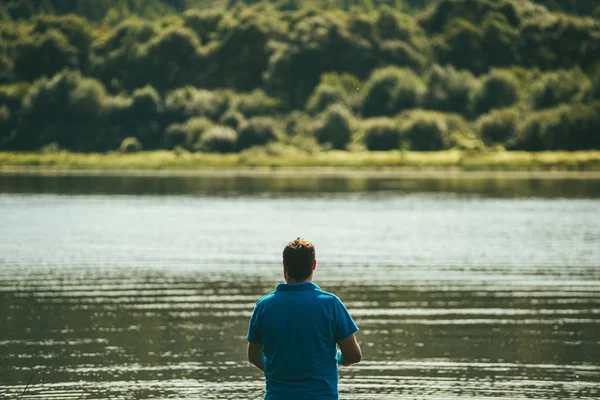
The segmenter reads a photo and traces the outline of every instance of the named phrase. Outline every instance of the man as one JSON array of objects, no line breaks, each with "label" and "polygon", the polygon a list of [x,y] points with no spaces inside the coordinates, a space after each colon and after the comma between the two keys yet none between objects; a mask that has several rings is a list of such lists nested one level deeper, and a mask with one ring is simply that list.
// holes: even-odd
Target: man
[{"label": "man", "polygon": [[248,361],[264,372],[266,380],[266,400],[338,400],[338,364],[347,366],[360,362],[362,355],[354,334],[359,330],[342,302],[335,295],[322,291],[316,284],[312,283],[313,273],[316,268],[315,250],[313,245],[308,241],[298,238],[287,245],[283,252],[283,265],[286,284],[277,285],[276,290],[262,298],[257,303],[250,321],[248,335]]}]

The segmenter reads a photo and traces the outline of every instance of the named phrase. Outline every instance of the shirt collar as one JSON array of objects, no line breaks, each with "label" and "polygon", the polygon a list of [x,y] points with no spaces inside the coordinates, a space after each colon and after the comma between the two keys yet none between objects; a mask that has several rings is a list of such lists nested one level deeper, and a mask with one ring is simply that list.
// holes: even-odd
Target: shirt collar
[{"label": "shirt collar", "polygon": [[276,290],[279,291],[293,291],[316,290],[320,290],[319,286],[311,282],[300,282],[302,283],[283,284],[279,284],[276,286]]}]

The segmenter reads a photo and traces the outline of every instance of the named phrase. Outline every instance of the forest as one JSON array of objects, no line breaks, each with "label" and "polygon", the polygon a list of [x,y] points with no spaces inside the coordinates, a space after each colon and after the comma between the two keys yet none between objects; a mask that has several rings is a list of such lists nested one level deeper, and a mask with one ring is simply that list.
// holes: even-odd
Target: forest
[{"label": "forest", "polygon": [[600,3],[584,0],[308,0],[245,1],[225,0],[39,0],[5,0],[0,3],[0,150],[8,151],[130,152],[159,149],[199,152],[232,153],[259,146],[310,152],[332,149],[384,151],[388,150],[435,151],[455,148],[470,151],[497,149],[535,151],[600,149]]}]

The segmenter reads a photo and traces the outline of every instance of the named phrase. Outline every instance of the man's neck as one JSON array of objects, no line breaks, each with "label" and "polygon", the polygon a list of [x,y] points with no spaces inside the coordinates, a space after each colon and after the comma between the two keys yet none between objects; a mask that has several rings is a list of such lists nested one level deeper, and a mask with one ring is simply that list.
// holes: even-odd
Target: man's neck
[{"label": "man's neck", "polygon": [[288,280],[286,280],[286,283],[289,284],[294,284],[303,283],[312,282],[312,276],[307,279],[302,281]]}]

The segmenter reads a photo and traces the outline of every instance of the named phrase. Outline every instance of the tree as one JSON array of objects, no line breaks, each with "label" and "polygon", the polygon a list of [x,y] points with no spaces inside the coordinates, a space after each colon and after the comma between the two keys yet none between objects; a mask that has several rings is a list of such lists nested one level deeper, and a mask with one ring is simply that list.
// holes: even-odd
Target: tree
[{"label": "tree", "polygon": [[216,121],[225,113],[229,105],[229,98],[224,93],[200,89],[191,86],[187,86],[182,88],[168,92],[165,98],[165,103],[164,118],[167,125],[176,122],[184,122],[190,118],[203,117]]},{"label": "tree", "polygon": [[427,77],[427,90],[424,100],[424,104],[427,108],[437,110],[451,112],[457,112],[463,114],[467,114],[470,103],[470,97],[477,86],[478,81],[469,71],[463,70],[458,70],[451,66],[443,67],[435,64],[430,71]]},{"label": "tree", "polygon": [[472,106],[473,112],[477,115],[486,113],[491,109],[511,106],[517,102],[519,98],[519,83],[514,76],[507,72],[497,70],[493,70],[492,72],[484,77],[478,89],[473,92],[472,101]]},{"label": "tree", "polygon": [[235,16],[230,13],[224,16],[219,24],[216,36],[218,45],[215,51],[213,60],[217,65],[214,78],[220,86],[234,88],[243,91],[249,91],[260,87],[263,82],[263,74],[267,71],[272,50],[268,44],[269,40],[282,40],[286,29],[278,14],[268,7],[246,8]]},{"label": "tree", "polygon": [[70,45],[64,34],[57,30],[51,29],[42,34],[27,38],[16,45],[16,54],[14,70],[19,79],[31,81],[43,76],[50,77],[64,69],[77,69],[78,65],[77,49]]},{"label": "tree", "polygon": [[362,108],[364,116],[368,117],[386,115],[393,115],[405,109],[415,108],[419,105],[421,98],[425,91],[425,86],[418,76],[411,70],[392,67],[386,68],[374,71],[365,85],[364,89],[365,93]]},{"label": "tree", "polygon": [[216,126],[207,130],[201,137],[199,144],[199,149],[205,151],[212,152],[225,153],[234,152],[236,148],[237,135],[236,131],[228,127]]},{"label": "tree", "polygon": [[276,140],[278,136],[274,122],[270,118],[260,117],[247,120],[240,126],[237,144],[238,150],[243,150],[255,146],[261,146]]},{"label": "tree", "polygon": [[395,150],[400,148],[400,142],[402,133],[398,123],[396,120],[388,118],[376,118],[363,122],[364,140],[367,149],[371,151],[382,151]]},{"label": "tree", "polygon": [[462,18],[455,18],[448,26],[443,37],[443,40],[436,49],[441,63],[444,64],[450,64],[459,69],[467,69],[473,72],[478,73],[485,72],[488,67],[483,57],[484,35],[482,30],[468,21]]},{"label": "tree", "polygon": [[42,34],[52,30],[56,30],[62,33],[68,42],[70,46],[76,49],[78,68],[86,74],[88,71],[91,45],[94,39],[90,24],[82,18],[74,15],[60,16],[60,17],[44,15],[38,17],[34,20],[34,24],[32,34]]},{"label": "tree", "polygon": [[504,109],[492,110],[490,113],[482,116],[475,123],[480,136],[486,145],[500,144],[504,145],[513,137],[518,133],[518,125],[520,121],[521,114],[517,108],[506,108]]},{"label": "tree", "polygon": [[594,103],[590,105],[564,105],[534,113],[525,119],[519,132],[508,144],[508,148],[512,150],[541,151],[546,150],[565,150],[569,151],[582,150],[600,150],[600,103]]},{"label": "tree", "polygon": [[51,79],[43,79],[37,82],[29,91],[23,101],[16,139],[17,147],[30,150],[38,148],[49,143],[57,143],[59,147],[71,150],[82,151],[104,151],[115,148],[119,145],[120,140],[109,135],[110,130],[106,128],[103,117],[105,108],[106,94],[103,86],[98,81],[88,78],[84,78],[79,72],[65,71],[55,76]]},{"label": "tree", "polygon": [[562,103],[568,103],[580,101],[589,90],[592,84],[588,78],[579,68],[572,70],[561,70],[547,73],[541,76],[537,81],[533,83],[530,89],[530,94],[532,105],[535,109],[549,108],[554,107]]},{"label": "tree", "polygon": [[145,80],[163,94],[171,88],[202,83],[202,73],[205,60],[200,50],[200,43],[196,35],[190,30],[186,28],[168,28],[142,46],[140,50],[139,61],[140,72],[144,74]]},{"label": "tree", "polygon": [[365,78],[377,63],[373,47],[369,42],[358,37],[349,31],[343,20],[328,14],[303,18],[292,26],[289,43],[279,44],[270,60],[266,80],[267,86],[271,92],[284,99],[291,108],[299,108],[303,106],[319,81],[321,75],[325,72],[346,72],[361,78]]},{"label": "tree", "polygon": [[147,78],[143,72],[142,50],[147,43],[158,36],[159,30],[155,24],[134,19],[126,21],[110,31],[106,37],[95,42],[92,48],[92,73],[113,91],[130,90],[145,86]]},{"label": "tree", "polygon": [[352,132],[351,124],[353,117],[350,111],[342,105],[337,104],[329,107],[322,115],[315,129],[314,134],[319,143],[331,145],[333,149],[344,150],[351,138]]},{"label": "tree", "polygon": [[336,103],[344,103],[347,95],[343,88],[336,86],[321,83],[316,88],[306,104],[306,110],[311,113],[316,114],[322,112],[330,106]]},{"label": "tree", "polygon": [[519,38],[519,54],[522,65],[529,67],[537,67],[546,70],[578,66],[584,69],[600,61],[600,21],[590,18],[586,19],[563,15],[549,14],[542,18],[530,19],[521,28]]}]

